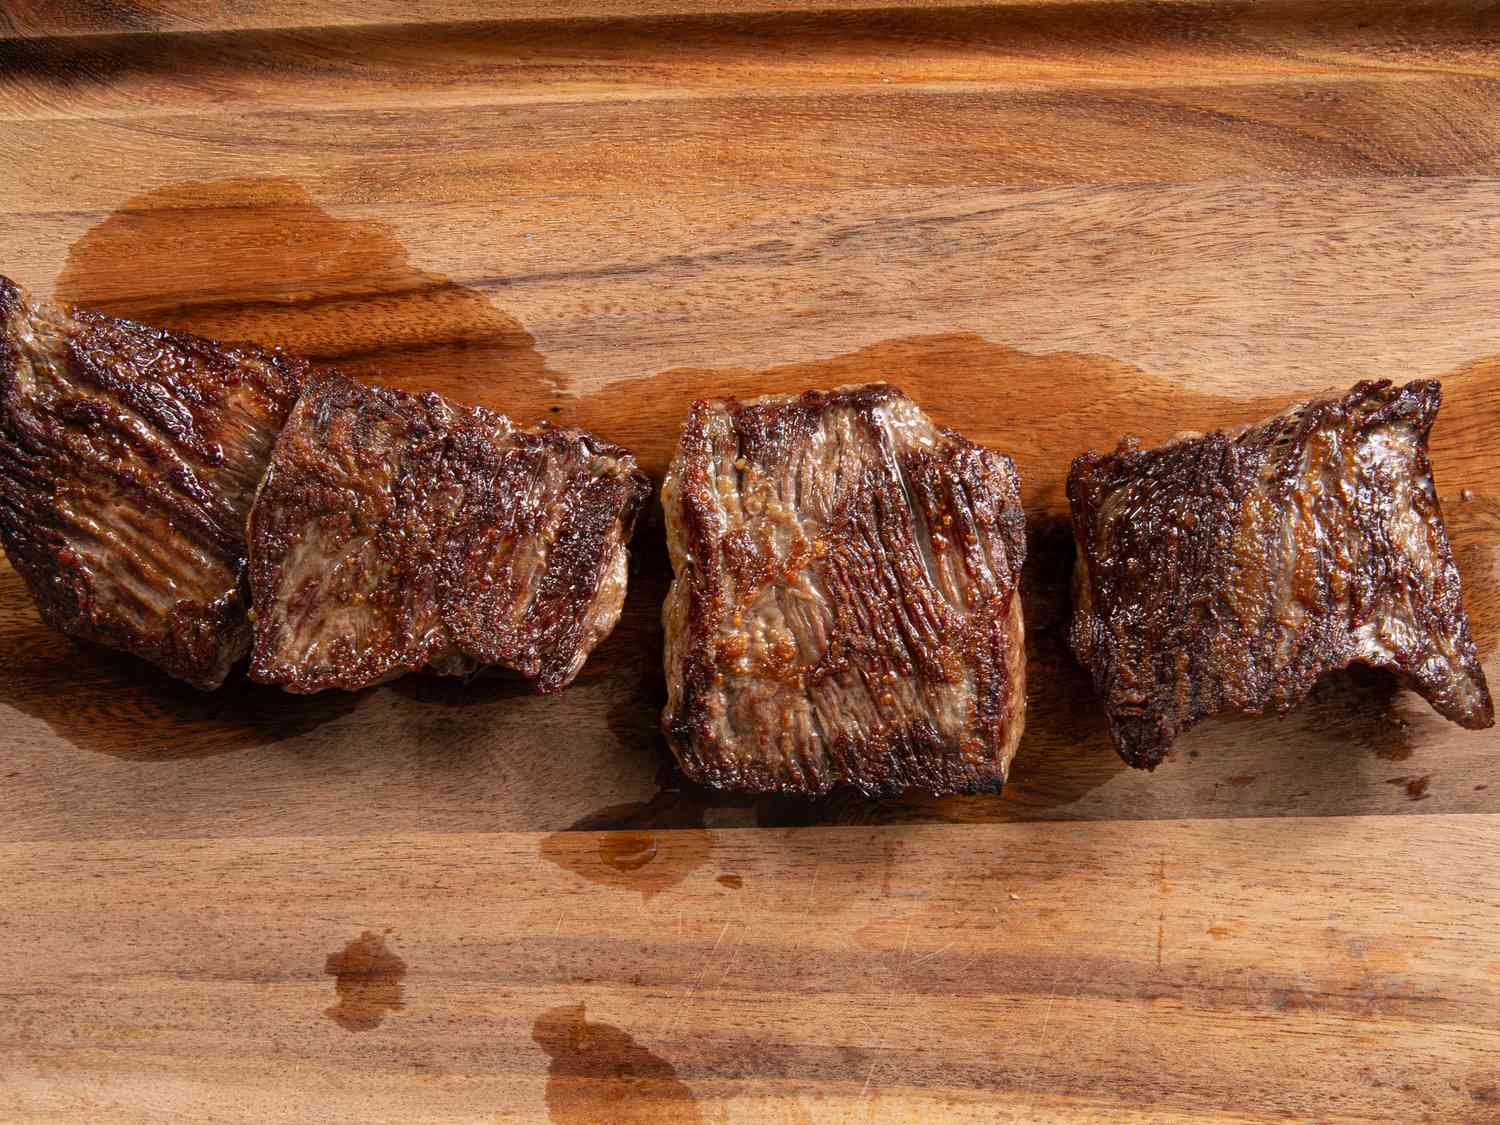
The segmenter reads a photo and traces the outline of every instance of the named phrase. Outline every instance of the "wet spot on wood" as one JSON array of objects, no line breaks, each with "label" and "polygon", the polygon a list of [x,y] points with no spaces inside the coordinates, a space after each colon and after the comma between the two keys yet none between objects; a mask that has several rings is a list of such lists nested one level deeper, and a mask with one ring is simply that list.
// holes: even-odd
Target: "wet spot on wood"
[{"label": "wet spot on wood", "polygon": [[[73,243],[56,285],[56,297],[155,325],[221,339],[257,341],[411,390],[431,389],[528,418],[542,414],[542,400],[555,397],[559,384],[522,322],[498,309],[484,293],[415,266],[391,226],[373,221],[336,218],[318,207],[304,186],[291,179],[270,177],[174,183],[132,198]],[[252,276],[226,268],[250,246],[265,246],[269,234],[277,268]]]},{"label": "wet spot on wood", "polygon": [[1404,776],[1385,779],[1386,784],[1402,787],[1408,799],[1415,800],[1426,799],[1429,795],[1428,791],[1431,781],[1431,775],[1424,775],[1420,776]]},{"label": "wet spot on wood", "polygon": [[[10,636],[26,643],[9,645],[6,652],[5,701],[40,720],[73,747],[144,765],[165,764],[237,753],[309,735],[325,724],[336,724],[362,704],[360,695],[331,691],[289,702],[285,691],[233,673],[219,690],[205,693],[128,654],[65,637],[36,620],[33,628]],[[31,604],[13,570],[0,574],[0,605]]]},{"label": "wet spot on wood", "polygon": [[599,840],[599,855],[603,863],[619,871],[635,871],[655,859],[658,853],[657,839],[653,833],[645,832],[604,833]]},{"label": "wet spot on wood", "polygon": [[702,809],[683,799],[679,793],[664,791],[648,802],[607,807],[577,822],[569,830],[547,836],[539,845],[542,858],[596,884],[635,890],[648,899],[687,878],[708,860],[712,846],[710,835],[702,826]]},{"label": "wet spot on wood", "polygon": [[1007,805],[1039,811],[1070,806],[1129,769],[1114,751],[1109,735],[1107,721],[1088,672],[1074,658],[1068,640],[1071,611],[1071,586],[1076,554],[1071,518],[1060,515],[1028,515],[1027,553],[1020,584],[1024,615],[1027,667],[1033,671],[1027,675],[1027,724],[1004,793]]},{"label": "wet spot on wood", "polygon": [[587,1021],[585,1004],[580,1004],[547,1010],[533,1023],[532,1038],[549,1056],[546,1104],[553,1125],[594,1125],[599,1122],[626,1125],[697,1125],[703,1120],[691,1091],[678,1077],[673,1066],[637,1042],[630,1034],[609,1024]]},{"label": "wet spot on wood", "polygon": [[[1492,653],[1500,642],[1500,547],[1496,546],[1494,529],[1500,525],[1500,495],[1475,496],[1471,491],[1465,503],[1444,506],[1444,519],[1453,545],[1454,561],[1460,572],[1463,602],[1468,613],[1477,652],[1481,659]],[[1491,360],[1488,366],[1500,367],[1500,363]],[[1442,473],[1442,464],[1438,463],[1438,473]]]},{"label": "wet spot on wood", "polygon": [[1229,927],[1221,925],[1214,925],[1207,928],[1207,934],[1217,940],[1222,940],[1230,935],[1232,932]]},{"label": "wet spot on wood", "polygon": [[407,969],[405,962],[387,948],[384,935],[367,930],[357,939],[348,943],[342,951],[327,955],[324,972],[334,977],[338,1003],[324,1012],[329,1018],[349,1031],[367,1031],[379,1026],[388,1013],[404,1008],[402,979]]},{"label": "wet spot on wood", "polygon": [[719,884],[733,890],[738,890],[742,888],[744,884],[743,878],[736,874],[721,874],[716,880]]}]

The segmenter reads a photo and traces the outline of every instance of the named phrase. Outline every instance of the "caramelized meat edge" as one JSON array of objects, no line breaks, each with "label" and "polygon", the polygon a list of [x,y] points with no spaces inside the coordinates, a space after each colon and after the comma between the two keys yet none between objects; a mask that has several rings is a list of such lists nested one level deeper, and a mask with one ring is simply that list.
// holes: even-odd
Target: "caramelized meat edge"
[{"label": "caramelized meat edge", "polygon": [[1071,642],[1105,702],[1116,747],[1127,763],[1151,770],[1164,758],[1177,735],[1204,717],[1224,710],[1285,712],[1305,698],[1321,674],[1357,661],[1395,670],[1443,716],[1474,730],[1493,725],[1493,705],[1476,652],[1427,454],[1428,436],[1442,398],[1436,380],[1398,386],[1383,381],[1361,383],[1340,398],[1305,403],[1242,432],[1187,435],[1149,451],[1127,438],[1112,454],[1085,453],[1074,461],[1068,483],[1078,550]]}]

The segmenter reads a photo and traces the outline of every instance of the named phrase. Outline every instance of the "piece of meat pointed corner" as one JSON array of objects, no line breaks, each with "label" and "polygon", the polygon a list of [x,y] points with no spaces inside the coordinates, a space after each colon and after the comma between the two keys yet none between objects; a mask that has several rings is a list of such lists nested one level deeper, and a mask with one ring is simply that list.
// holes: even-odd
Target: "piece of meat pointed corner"
[{"label": "piece of meat pointed corner", "polygon": [[915,790],[936,794],[999,791],[1023,728],[1025,702],[1024,637],[1018,582],[1026,546],[1017,475],[1010,460],[935,425],[894,386],[870,385],[747,401],[700,401],[692,406],[662,492],[674,578],[664,612],[668,693],[663,730],[689,779],[728,789],[815,795],[845,783],[873,795]]},{"label": "piece of meat pointed corner", "polygon": [[1298,404],[1265,422],[1238,431],[1185,435],[1147,451],[1127,439],[1111,454],[1085,453],[1075,460],[1067,483],[1078,550],[1071,644],[1104,701],[1116,749],[1129,764],[1150,770],[1164,758],[1178,733],[1219,711],[1286,711],[1304,699],[1322,673],[1357,662],[1393,669],[1443,716],[1475,730],[1493,725],[1493,705],[1474,644],[1427,454],[1427,439],[1441,401],[1440,385],[1430,379],[1400,387],[1384,382],[1362,382],[1340,397]]}]

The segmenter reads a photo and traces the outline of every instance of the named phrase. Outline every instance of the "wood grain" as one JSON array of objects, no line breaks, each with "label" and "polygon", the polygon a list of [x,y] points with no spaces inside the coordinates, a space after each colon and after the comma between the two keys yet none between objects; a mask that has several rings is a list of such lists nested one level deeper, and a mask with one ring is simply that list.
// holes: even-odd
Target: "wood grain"
[{"label": "wood grain", "polygon": [[632,1121],[1141,1120],[1493,1121],[1500,1105],[1500,945],[1493,923],[1500,816],[1479,815],[922,828],[661,832],[638,841],[646,863],[612,866],[608,835],[399,835],[332,848],[322,840],[97,841],[0,848],[9,888],[0,969],[0,1114],[7,1120],[361,1121]]},{"label": "wood grain", "polygon": [[42,293],[201,333],[278,342],[368,377],[600,430],[661,473],[690,399],[891,378],[940,420],[1017,458],[1030,526],[1028,728],[1004,797],[803,803],[726,797],[676,785],[657,728],[665,554],[658,510],[643,522],[622,624],[563,696],[540,700],[512,682],[409,679],[367,693],[293,699],[239,680],[212,696],[44,630],[11,569],[0,571],[0,1119],[22,1121],[1031,1121],[1494,1120],[1500,1116],[1494,849],[1500,838],[1499,738],[1452,728],[1384,675],[1333,675],[1289,718],[1205,722],[1153,776],[1127,770],[1112,753],[1088,682],[1062,645],[1070,553],[1061,483],[1082,448],[1256,419],[1296,397],[1371,376],[1443,378],[1447,398],[1432,444],[1438,484],[1487,671],[1500,684],[1500,326],[1500,5],[1457,1],[1008,0],[978,5],[594,0],[568,6],[319,2],[8,4],[0,38],[0,270]]},{"label": "wood grain", "polygon": [[902,185],[925,187],[1394,175],[1489,175],[1497,164],[1495,7],[1463,3],[1310,5],[1294,0],[1251,4],[1019,5],[868,13],[724,14],[454,26],[365,28],[3,42],[5,111],[0,134],[22,196],[67,210],[113,208],[142,190],[274,169],[337,201],[506,202],[553,193],[683,197],[712,192],[708,205],[753,186],[816,192]]},{"label": "wood grain", "polygon": [[[186,32],[391,25],[415,27],[456,22],[615,19],[704,14],[701,0],[570,0],[564,6],[540,0],[430,0],[416,9],[397,0],[321,0],[316,5],[287,0],[239,0],[231,5],[208,6],[192,0],[14,0],[0,16],[0,32],[27,37]],[[1249,0],[1227,3],[1222,0],[980,0],[965,7],[1019,11],[1060,8],[1083,11],[1096,19],[1161,8],[1178,12],[1240,10],[1253,6]],[[725,0],[713,6],[715,13],[766,15],[835,11],[865,16],[889,11],[952,7],[950,0]],[[1333,0],[1316,6],[1313,11],[1341,14],[1368,11],[1374,4]],[[1420,9],[1450,14],[1458,9],[1452,4],[1427,1]],[[1481,14],[1484,7],[1466,6],[1468,16]]]}]

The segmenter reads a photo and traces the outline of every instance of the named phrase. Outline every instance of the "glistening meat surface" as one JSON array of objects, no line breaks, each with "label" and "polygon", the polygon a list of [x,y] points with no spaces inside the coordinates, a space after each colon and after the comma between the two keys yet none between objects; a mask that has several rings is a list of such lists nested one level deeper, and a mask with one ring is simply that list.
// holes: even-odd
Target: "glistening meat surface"
[{"label": "glistening meat surface", "polygon": [[202,689],[217,688],[247,648],[244,520],[277,435],[308,369],[301,361],[247,344],[227,345],[81,310],[32,301],[13,282],[0,280],[0,539],[48,624],[66,633],[135,653]]},{"label": "glistening meat surface", "polygon": [[595,645],[614,627],[624,601],[630,533],[650,483],[627,452],[578,429],[544,426],[525,431],[493,411],[358,383],[335,372],[314,376],[278,440],[249,521],[254,614],[252,677],[300,692],[360,688],[420,669],[463,675],[486,665],[504,665],[552,692],[572,680]]},{"label": "glistening meat surface", "polygon": [[662,494],[675,577],[665,609],[668,694],[663,726],[686,774],[695,781],[735,789],[817,794],[845,782],[868,793],[993,791],[1001,786],[1022,728],[1024,711],[1023,626],[1017,584],[1026,546],[1017,477],[1009,459],[935,426],[895,387],[876,385],[743,402],[703,400],[692,407]]},{"label": "glistening meat surface", "polygon": [[1470,729],[1493,725],[1493,705],[1477,657],[1427,455],[1427,438],[1442,399],[1438,382],[1421,380],[1399,388],[1387,382],[1362,382],[1342,397],[1302,404],[1243,432],[1187,435],[1149,451],[1126,439],[1114,453],[1077,457],[1067,482],[1079,552],[1071,642],[1105,702],[1117,751],[1132,765],[1154,769],[1183,730],[1215,711],[1286,711],[1307,696],[1320,674],[1357,662],[1394,669],[1442,715]]}]

